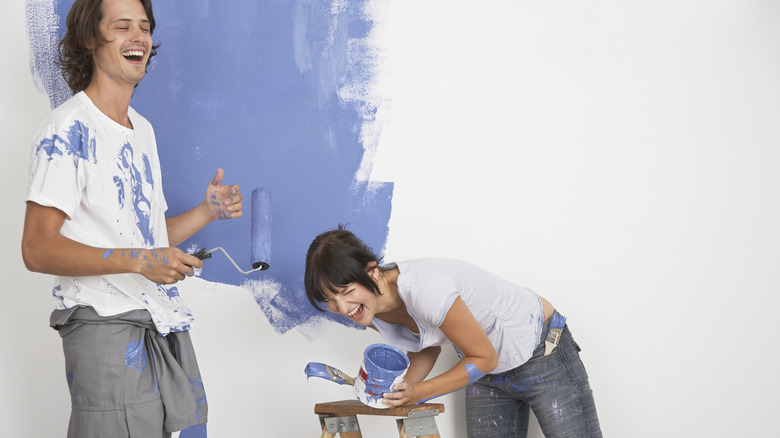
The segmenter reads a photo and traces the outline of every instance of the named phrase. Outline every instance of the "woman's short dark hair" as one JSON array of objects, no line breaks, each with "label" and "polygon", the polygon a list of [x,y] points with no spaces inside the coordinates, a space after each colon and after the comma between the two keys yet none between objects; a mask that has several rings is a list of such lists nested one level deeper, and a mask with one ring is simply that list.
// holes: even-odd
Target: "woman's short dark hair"
[{"label": "woman's short dark hair", "polygon": [[338,293],[346,286],[351,283],[360,284],[377,295],[381,294],[376,283],[368,273],[368,267],[371,262],[379,263],[380,259],[367,245],[344,226],[340,224],[337,229],[325,232],[317,236],[312,242],[307,253],[304,279],[306,294],[309,301],[318,311],[325,311],[317,304],[325,301],[327,297],[326,292]]},{"label": "woman's short dark hair", "polygon": [[[66,21],[66,34],[59,43],[59,59],[57,64],[62,70],[63,77],[72,91],[76,93],[85,90],[92,79],[94,65],[92,56],[95,49],[106,42],[103,37],[100,30],[100,22],[103,17],[102,0],[76,0],[69,12]],[[154,32],[155,24],[151,0],[138,0],[142,3],[150,23],[150,34]],[[148,62],[156,55],[157,44],[152,47],[150,53]]]}]

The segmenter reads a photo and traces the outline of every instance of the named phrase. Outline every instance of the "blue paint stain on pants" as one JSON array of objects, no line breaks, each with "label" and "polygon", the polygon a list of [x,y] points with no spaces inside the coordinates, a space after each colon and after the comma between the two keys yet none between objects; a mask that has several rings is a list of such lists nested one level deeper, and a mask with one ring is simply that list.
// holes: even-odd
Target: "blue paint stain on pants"
[{"label": "blue paint stain on pants", "polygon": [[200,425],[196,426],[180,431],[179,438],[207,438],[207,428],[205,423]]},{"label": "blue paint stain on pants", "polygon": [[144,340],[140,339],[138,342],[133,341],[129,342],[126,349],[125,356],[126,366],[130,367],[142,372],[146,369],[148,362],[144,348]]}]

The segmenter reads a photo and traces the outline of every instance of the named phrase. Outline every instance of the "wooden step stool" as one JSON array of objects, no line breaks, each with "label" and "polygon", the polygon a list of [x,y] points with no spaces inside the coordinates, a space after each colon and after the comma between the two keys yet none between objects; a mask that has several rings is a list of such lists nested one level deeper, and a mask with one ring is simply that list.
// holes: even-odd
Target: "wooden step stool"
[{"label": "wooden step stool", "polygon": [[444,405],[439,403],[427,403],[383,409],[373,408],[365,405],[358,400],[339,401],[315,404],[315,413],[319,415],[322,432],[320,438],[335,438],[337,433],[342,438],[362,438],[358,421],[357,415],[371,415],[405,417],[396,419],[400,438],[424,437],[435,438],[440,438],[435,421],[435,417],[444,410]]}]

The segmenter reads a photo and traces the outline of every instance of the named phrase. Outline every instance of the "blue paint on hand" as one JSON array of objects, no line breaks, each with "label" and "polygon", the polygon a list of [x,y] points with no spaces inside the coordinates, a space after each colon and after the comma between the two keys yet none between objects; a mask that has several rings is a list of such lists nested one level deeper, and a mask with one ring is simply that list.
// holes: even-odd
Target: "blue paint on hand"
[{"label": "blue paint on hand", "polygon": [[114,251],[112,250],[106,250],[103,254],[103,259],[106,259],[114,253]]}]

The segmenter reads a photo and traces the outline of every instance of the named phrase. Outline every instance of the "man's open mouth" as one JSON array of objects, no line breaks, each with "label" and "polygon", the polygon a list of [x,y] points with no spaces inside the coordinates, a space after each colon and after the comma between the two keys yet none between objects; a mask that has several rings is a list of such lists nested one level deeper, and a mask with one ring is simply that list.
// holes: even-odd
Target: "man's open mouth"
[{"label": "man's open mouth", "polygon": [[140,50],[130,50],[122,53],[123,57],[124,57],[129,60],[134,62],[138,62],[142,61],[144,56],[144,52]]}]

